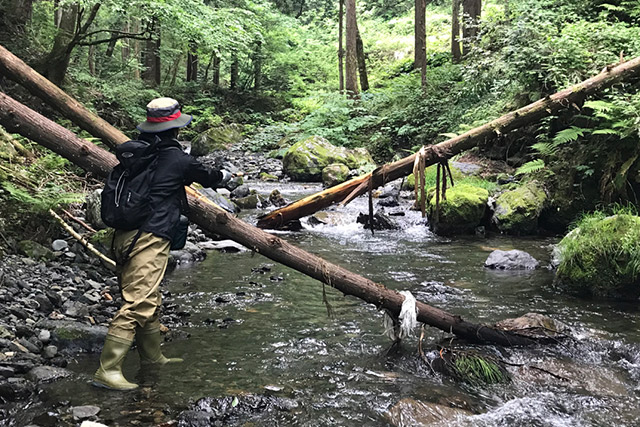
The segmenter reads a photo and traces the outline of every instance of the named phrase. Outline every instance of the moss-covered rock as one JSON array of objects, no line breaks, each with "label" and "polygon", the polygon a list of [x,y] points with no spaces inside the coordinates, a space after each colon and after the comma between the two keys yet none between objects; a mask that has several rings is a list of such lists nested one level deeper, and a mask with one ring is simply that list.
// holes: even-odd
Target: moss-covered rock
[{"label": "moss-covered rock", "polygon": [[558,287],[585,296],[637,299],[640,294],[640,217],[626,214],[620,214],[609,217],[594,216],[583,219],[576,228],[564,237],[557,247],[559,260],[555,282]]},{"label": "moss-covered rock", "polygon": [[435,187],[429,189],[427,195],[430,225],[431,229],[437,234],[442,235],[473,233],[476,227],[481,224],[486,212],[489,194],[486,189],[465,184],[460,184],[448,189],[446,193],[446,200],[440,200],[440,209],[437,222],[435,219],[435,210],[436,206]]},{"label": "moss-covered rock", "polygon": [[537,182],[532,181],[512,190],[502,193],[496,200],[496,206],[494,215],[492,221],[497,227],[502,232],[510,234],[521,235],[535,233],[538,225],[538,219],[546,201],[547,196],[545,192]]},{"label": "moss-covered rock", "polygon": [[55,258],[55,256],[53,252],[44,246],[36,242],[29,240],[23,240],[18,243],[18,252],[30,258],[37,260],[51,260]]},{"label": "moss-covered rock", "polygon": [[114,228],[107,228],[98,231],[89,237],[89,242],[95,247],[103,253],[107,254],[110,252],[112,244],[114,232]]},{"label": "moss-covered rock", "polygon": [[259,174],[259,178],[261,181],[272,182],[276,182],[278,181],[278,177],[274,175],[270,174],[266,172],[262,172]]},{"label": "moss-covered rock", "polygon": [[220,150],[226,150],[232,145],[242,140],[242,127],[237,124],[229,124],[211,128],[194,138],[191,144],[191,154],[195,156],[203,156],[208,154],[213,151]]},{"label": "moss-covered rock", "polygon": [[327,187],[331,187],[346,181],[348,179],[350,170],[346,165],[339,163],[336,163],[329,165],[322,170],[322,179],[323,185]]},{"label": "moss-covered rock", "polygon": [[375,164],[369,153],[364,148],[360,148],[352,150],[341,147],[334,146],[325,139],[318,136],[314,136],[298,142],[288,149],[283,158],[283,167],[285,174],[296,180],[307,181],[320,181],[322,177],[322,170],[331,164],[336,163],[340,163],[345,165],[350,169],[356,169]]}]

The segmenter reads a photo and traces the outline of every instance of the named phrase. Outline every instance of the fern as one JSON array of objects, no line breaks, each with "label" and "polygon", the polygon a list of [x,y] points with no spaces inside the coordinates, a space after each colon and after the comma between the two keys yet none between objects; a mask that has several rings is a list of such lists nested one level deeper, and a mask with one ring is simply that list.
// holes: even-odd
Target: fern
[{"label": "fern", "polygon": [[553,144],[557,146],[568,142],[575,141],[580,137],[584,136],[584,133],[589,131],[587,129],[579,128],[575,126],[570,127],[559,131],[553,139]]},{"label": "fern", "polygon": [[611,103],[606,101],[600,100],[595,100],[591,101],[586,101],[583,105],[584,107],[589,108],[593,110],[598,112],[602,112],[611,111],[614,107],[615,106]]},{"label": "fern", "polygon": [[545,162],[541,159],[535,159],[524,164],[517,169],[515,173],[517,175],[529,174],[535,172],[539,171],[545,168]]},{"label": "fern", "polygon": [[84,195],[79,193],[71,193],[62,191],[59,187],[46,188],[40,191],[38,195],[34,196],[24,189],[16,186],[10,182],[2,182],[2,186],[9,194],[11,198],[24,205],[29,210],[35,212],[42,212],[62,204],[68,204],[82,202],[84,199]]}]

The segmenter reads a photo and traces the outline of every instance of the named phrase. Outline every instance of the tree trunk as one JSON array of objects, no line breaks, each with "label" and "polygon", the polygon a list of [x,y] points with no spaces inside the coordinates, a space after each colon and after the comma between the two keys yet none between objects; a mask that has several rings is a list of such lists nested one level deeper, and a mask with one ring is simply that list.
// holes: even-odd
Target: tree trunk
[{"label": "tree trunk", "polygon": [[160,32],[158,23],[156,18],[154,25],[154,32],[149,40],[146,41],[143,53],[143,69],[142,78],[150,84],[156,86],[160,85],[161,81],[160,47],[161,43]]},{"label": "tree trunk", "polygon": [[254,71],[254,85],[253,90],[255,94],[259,93],[261,89],[262,71],[262,44],[259,40],[257,43],[256,41],[256,46],[253,59]]},{"label": "tree trunk", "polygon": [[[117,162],[112,154],[85,140],[77,137],[74,133],[48,119],[16,101],[0,91],[0,123],[7,131],[21,135],[40,144],[66,158],[85,170],[100,177],[105,177]],[[113,134],[120,132],[113,128]],[[85,111],[87,115],[92,115],[89,111]],[[82,108],[81,104],[75,103]]]},{"label": "tree trunk", "polygon": [[22,61],[5,48],[0,45],[0,74],[15,81],[28,89],[31,93],[62,113],[84,130],[101,139],[103,143],[110,147],[115,147],[115,142],[127,137],[124,134],[99,117],[87,113],[86,109],[71,97]]},{"label": "tree trunk", "polygon": [[[554,114],[565,107],[581,105],[585,97],[611,85],[619,80],[626,79],[640,72],[640,57],[615,66],[609,67],[601,73],[585,81],[521,108],[516,111],[508,113],[482,126],[470,130],[463,134],[433,146],[434,151],[427,150],[426,161],[427,166],[438,163],[438,153],[448,158],[502,134],[537,121],[542,118]],[[370,173],[343,183],[313,195],[304,198],[260,217],[257,226],[261,228],[277,228],[291,221],[314,213],[339,202],[346,203],[355,197],[365,193],[369,188],[366,184],[370,178],[374,188],[412,173],[417,153],[381,167]]]},{"label": "tree trunk", "polygon": [[453,0],[452,15],[452,23],[451,46],[451,52],[454,62],[458,62],[462,59],[462,54],[460,44],[460,0]]},{"label": "tree trunk", "polygon": [[26,26],[32,18],[33,4],[33,0],[5,0],[0,2],[0,24],[4,27],[0,29],[0,34],[5,34],[8,38],[11,34],[12,37],[23,35]]},{"label": "tree trunk", "polygon": [[[133,44],[134,67],[133,72],[133,78],[136,80],[140,80],[141,76],[140,75],[140,67],[141,45],[139,40],[132,40]],[[133,18],[133,25],[132,25],[134,33],[139,33],[140,29],[140,23],[137,18]]]},{"label": "tree trunk", "polygon": [[239,74],[239,61],[237,55],[233,54],[232,61],[230,69],[230,84],[229,88],[234,91],[237,87]]},{"label": "tree trunk", "polygon": [[189,44],[189,49],[187,57],[187,71],[186,82],[197,82],[198,78],[198,66],[197,45],[193,42]]},{"label": "tree trunk", "polygon": [[340,93],[343,93],[345,89],[344,76],[344,56],[343,41],[344,37],[343,33],[344,21],[344,0],[339,0],[339,16],[338,25],[339,23],[338,34],[339,39],[338,42],[338,60],[339,82],[339,89]]},{"label": "tree trunk", "polygon": [[[128,63],[131,55],[131,45],[132,39],[122,39],[121,54],[121,59],[124,65]],[[130,33],[131,29],[130,21],[127,18],[123,31]]]},{"label": "tree trunk", "polygon": [[358,87],[357,74],[358,70],[357,53],[357,32],[356,9],[356,0],[346,0],[346,52],[345,89],[349,97],[356,98],[358,94]]},{"label": "tree trunk", "polygon": [[356,49],[359,75],[360,79],[360,87],[363,92],[368,90],[369,88],[368,78],[364,51],[363,42],[360,35],[359,29],[356,26]]},{"label": "tree trunk", "polygon": [[[187,189],[191,220],[206,230],[225,236],[275,261],[286,265],[335,288],[344,294],[357,297],[382,309],[388,310],[395,316],[399,315],[404,298],[400,293],[313,255],[275,236],[256,228],[229,214],[188,186]],[[78,137],[69,131],[26,107],[0,92],[0,124],[9,129],[45,146],[70,160],[79,166],[102,177],[106,176],[117,162],[114,155]],[[489,342],[507,346],[534,344],[535,340],[514,333],[498,330],[484,325],[469,323],[459,317],[418,301],[417,306],[418,312],[417,317],[419,321],[475,342]]]},{"label": "tree trunk", "polygon": [[215,53],[214,52],[213,65],[213,77],[212,81],[214,85],[214,86],[219,87],[220,85],[220,76],[221,60],[219,56]]},{"label": "tree trunk", "polygon": [[468,54],[471,46],[478,33],[478,27],[481,14],[481,0],[463,0],[463,15],[464,15],[462,32],[463,34],[463,50],[464,56]]},{"label": "tree trunk", "polygon": [[114,32],[113,31],[110,36],[111,40],[108,42],[106,51],[105,52],[105,57],[110,59],[113,55],[117,42],[117,38],[118,34]]},{"label": "tree trunk", "polygon": [[72,48],[70,45],[74,37],[78,14],[78,4],[70,4],[65,6],[61,7],[61,16],[58,30],[55,37],[52,49],[45,59],[42,69],[44,75],[53,83],[60,87],[65,77],[69,65]]},{"label": "tree trunk", "polygon": [[93,76],[96,76],[95,54],[95,46],[91,45],[88,50],[87,59],[89,73]]},{"label": "tree trunk", "polygon": [[414,15],[414,69],[422,69],[423,65],[426,61],[426,0],[415,0],[414,5],[415,10]]}]

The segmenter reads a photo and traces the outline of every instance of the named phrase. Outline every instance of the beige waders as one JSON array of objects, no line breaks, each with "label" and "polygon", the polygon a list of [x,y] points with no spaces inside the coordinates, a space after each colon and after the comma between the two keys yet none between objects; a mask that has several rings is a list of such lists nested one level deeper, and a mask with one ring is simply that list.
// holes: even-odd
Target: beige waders
[{"label": "beige waders", "polygon": [[[171,362],[179,362],[183,359],[168,359],[162,355],[160,348],[161,338],[160,333],[159,310],[161,303],[161,295],[159,287],[167,267],[170,244],[169,240],[142,231],[125,264],[117,266],[117,273],[122,293],[123,305],[111,321],[104,347],[100,360],[100,367],[94,376],[94,383],[109,388],[123,390],[134,388],[138,386],[127,381],[122,374],[122,363],[137,334],[137,345],[143,362],[163,364]],[[121,259],[130,246],[137,233],[137,229],[132,231],[115,231],[114,247],[116,259]]]}]

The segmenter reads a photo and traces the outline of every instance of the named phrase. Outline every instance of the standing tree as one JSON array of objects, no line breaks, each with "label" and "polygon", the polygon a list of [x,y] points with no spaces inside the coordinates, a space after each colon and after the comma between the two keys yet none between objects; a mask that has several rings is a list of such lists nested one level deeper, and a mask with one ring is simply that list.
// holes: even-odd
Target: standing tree
[{"label": "standing tree", "polygon": [[424,62],[426,62],[426,0],[415,0],[414,25],[414,69],[421,69]]},{"label": "standing tree", "polygon": [[196,82],[198,78],[198,66],[197,45],[193,40],[189,44],[187,58],[187,69],[186,82]]},{"label": "standing tree", "polygon": [[259,92],[261,88],[262,72],[262,41],[258,40],[256,43],[255,49],[253,57],[254,75],[254,85],[253,89],[255,93]]},{"label": "standing tree", "polygon": [[338,31],[338,57],[339,85],[339,89],[340,93],[344,93],[344,56],[343,41],[344,37],[343,34],[344,2],[346,0],[339,0],[339,17],[338,22],[339,26]]},{"label": "standing tree", "polygon": [[358,94],[358,82],[357,39],[356,0],[346,0],[346,59],[345,82],[345,88],[349,97],[357,98]]},{"label": "standing tree", "polygon": [[356,38],[356,48],[357,54],[358,68],[360,80],[360,87],[363,92],[368,90],[369,88],[368,78],[365,58],[363,42],[358,28],[357,27]]},{"label": "standing tree", "polygon": [[460,0],[452,0],[452,22],[451,45],[451,52],[454,62],[461,61],[462,55],[460,44]]},{"label": "standing tree", "polygon": [[142,54],[143,58],[142,62],[143,66],[142,79],[152,85],[160,85],[161,81],[161,70],[160,49],[161,43],[159,27],[157,24],[157,19],[153,19],[153,24],[154,30],[150,38],[146,41],[144,50]]},{"label": "standing tree", "polygon": [[481,0],[463,0],[463,11],[464,17],[462,29],[463,37],[463,51],[464,55],[468,55],[472,43],[478,33],[478,27],[481,14]]},{"label": "standing tree", "polygon": [[230,68],[230,80],[229,89],[234,90],[236,89],[238,85],[239,71],[239,62],[237,54],[233,53],[232,60]]}]

